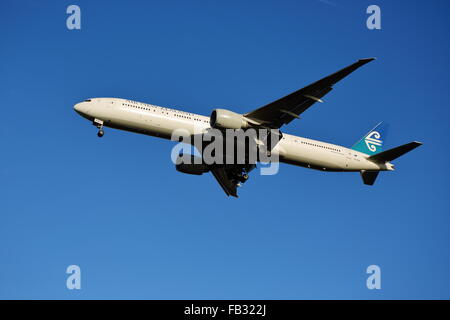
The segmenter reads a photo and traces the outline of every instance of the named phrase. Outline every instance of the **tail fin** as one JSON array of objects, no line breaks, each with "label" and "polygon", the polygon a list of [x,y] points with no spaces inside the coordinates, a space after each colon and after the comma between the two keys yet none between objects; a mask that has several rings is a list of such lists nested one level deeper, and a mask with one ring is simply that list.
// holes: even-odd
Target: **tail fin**
[{"label": "tail fin", "polygon": [[352,146],[352,149],[369,155],[374,155],[382,151],[383,144],[385,141],[387,133],[388,125],[381,122],[371,130]]},{"label": "tail fin", "polygon": [[385,151],[376,154],[369,157],[369,160],[371,160],[379,162],[388,162],[392,161],[408,152],[409,152],[418,147],[422,145],[422,143],[420,142],[414,141]]}]

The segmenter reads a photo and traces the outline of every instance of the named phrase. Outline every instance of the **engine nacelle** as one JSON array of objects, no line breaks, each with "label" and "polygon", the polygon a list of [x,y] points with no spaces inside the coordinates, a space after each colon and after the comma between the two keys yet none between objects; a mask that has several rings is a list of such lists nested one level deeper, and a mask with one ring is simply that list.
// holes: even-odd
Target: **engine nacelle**
[{"label": "engine nacelle", "polygon": [[225,109],[214,109],[211,114],[210,119],[210,124],[212,128],[221,129],[245,129],[249,127],[249,123],[245,120],[244,116]]},{"label": "engine nacelle", "polygon": [[183,173],[187,174],[198,175],[202,175],[202,174],[210,171],[209,167],[203,162],[201,158],[198,157],[193,155],[181,155],[177,158],[176,165],[176,170]]}]

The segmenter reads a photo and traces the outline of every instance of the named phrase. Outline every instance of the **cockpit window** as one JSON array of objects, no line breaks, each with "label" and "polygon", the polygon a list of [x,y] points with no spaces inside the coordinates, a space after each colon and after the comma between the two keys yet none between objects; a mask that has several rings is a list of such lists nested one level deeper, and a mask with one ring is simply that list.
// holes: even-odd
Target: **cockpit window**
[{"label": "cockpit window", "polygon": [[86,102],[91,102],[91,99],[85,99],[87,100],[83,100]]}]

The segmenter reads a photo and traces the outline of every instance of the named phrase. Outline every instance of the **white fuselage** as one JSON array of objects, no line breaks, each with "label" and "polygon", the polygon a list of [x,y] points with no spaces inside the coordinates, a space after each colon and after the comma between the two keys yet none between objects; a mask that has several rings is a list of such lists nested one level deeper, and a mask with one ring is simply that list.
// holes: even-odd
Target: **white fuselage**
[{"label": "white fuselage", "polygon": [[[116,98],[93,98],[75,105],[75,110],[84,117],[92,121],[97,118],[105,126],[135,132],[167,139],[171,139],[173,132],[182,129],[193,135],[203,132],[211,128],[209,117],[139,102]],[[371,171],[386,170],[393,170],[393,165],[389,163],[378,163],[368,160],[368,155],[345,147],[283,133],[283,137],[272,151],[278,153],[280,162],[316,169],[330,171],[354,171],[367,170]]]}]

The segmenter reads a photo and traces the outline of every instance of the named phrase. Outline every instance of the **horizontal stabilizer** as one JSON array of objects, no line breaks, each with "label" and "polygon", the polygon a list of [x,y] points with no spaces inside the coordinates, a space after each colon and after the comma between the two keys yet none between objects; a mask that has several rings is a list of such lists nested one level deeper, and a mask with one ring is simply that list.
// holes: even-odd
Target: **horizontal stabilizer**
[{"label": "horizontal stabilizer", "polygon": [[379,173],[379,171],[369,171],[361,170],[361,176],[363,180],[364,184],[369,185],[373,185]]},{"label": "horizontal stabilizer", "polygon": [[387,150],[369,157],[368,159],[373,161],[380,162],[389,162],[420,146],[423,144],[420,142],[415,141]]}]

